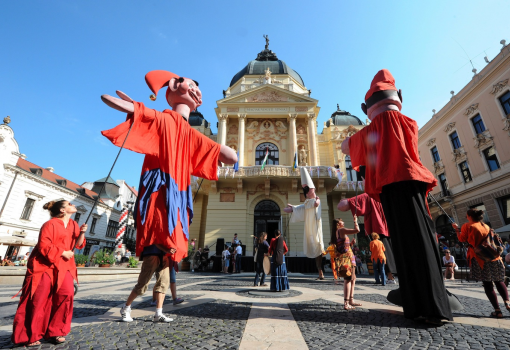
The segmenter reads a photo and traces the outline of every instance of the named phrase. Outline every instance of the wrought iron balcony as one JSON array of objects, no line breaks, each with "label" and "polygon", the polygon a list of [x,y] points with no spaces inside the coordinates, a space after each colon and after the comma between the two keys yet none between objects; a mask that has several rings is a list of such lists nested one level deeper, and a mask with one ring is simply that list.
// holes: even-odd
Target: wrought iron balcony
[{"label": "wrought iron balcony", "polygon": [[[300,178],[300,173],[299,168],[295,169],[291,166],[277,165],[266,165],[263,170],[260,165],[252,166],[239,167],[239,172],[234,172],[233,167],[219,167],[219,179],[231,177],[242,178],[257,177],[261,176],[268,177],[283,177]],[[334,169],[327,170],[331,168],[327,166],[305,166],[309,171],[312,170],[311,176],[314,178],[327,178],[336,179],[336,177]]]}]

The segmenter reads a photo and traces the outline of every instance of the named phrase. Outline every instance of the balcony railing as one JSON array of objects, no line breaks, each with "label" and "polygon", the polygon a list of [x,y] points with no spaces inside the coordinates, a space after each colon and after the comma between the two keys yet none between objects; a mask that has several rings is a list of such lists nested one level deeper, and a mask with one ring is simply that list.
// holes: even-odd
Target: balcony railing
[{"label": "balcony railing", "polygon": [[[451,196],[451,192],[449,190],[445,190],[434,194],[430,194],[438,201],[443,200],[445,200]],[[434,201],[432,199],[428,198],[429,203]]]},{"label": "balcony railing", "polygon": [[[239,167],[239,172],[234,172],[233,167],[219,167],[219,179],[231,177],[240,178],[257,177],[261,176],[270,177],[285,177],[300,178],[300,173],[299,168],[295,169],[291,166],[275,165],[266,165],[263,170],[260,165],[252,166]],[[311,174],[312,178],[328,178],[337,179],[334,170],[327,166],[307,166],[306,168],[310,171],[311,167]]]}]

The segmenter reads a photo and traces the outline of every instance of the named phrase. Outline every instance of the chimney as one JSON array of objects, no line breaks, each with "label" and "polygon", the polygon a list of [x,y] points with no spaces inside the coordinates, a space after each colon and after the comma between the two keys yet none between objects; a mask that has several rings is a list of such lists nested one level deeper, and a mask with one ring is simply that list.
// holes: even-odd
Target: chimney
[{"label": "chimney", "polygon": [[48,167],[45,169],[53,173],[54,172],[54,168],[52,167]]}]

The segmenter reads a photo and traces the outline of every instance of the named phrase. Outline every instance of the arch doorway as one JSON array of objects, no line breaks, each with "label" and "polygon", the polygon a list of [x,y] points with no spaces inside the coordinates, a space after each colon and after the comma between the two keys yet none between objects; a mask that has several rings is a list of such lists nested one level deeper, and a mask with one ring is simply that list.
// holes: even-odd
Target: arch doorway
[{"label": "arch doorway", "polygon": [[[254,210],[254,236],[257,237],[260,232],[265,232],[268,234],[267,239],[268,243],[271,243],[271,239],[275,237],[274,231],[281,228],[281,213],[280,208],[274,201],[270,200],[263,200],[257,204]],[[255,243],[254,248],[255,250]]]},{"label": "arch doorway", "polygon": [[456,241],[456,234],[454,230],[448,217],[444,214],[442,214],[436,218],[435,224],[436,228],[436,232],[440,235],[445,237],[447,239]]}]

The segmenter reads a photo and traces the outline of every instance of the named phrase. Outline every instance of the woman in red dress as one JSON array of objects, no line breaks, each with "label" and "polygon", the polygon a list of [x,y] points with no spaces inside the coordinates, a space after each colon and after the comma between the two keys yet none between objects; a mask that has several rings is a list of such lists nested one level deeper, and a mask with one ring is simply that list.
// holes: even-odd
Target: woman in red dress
[{"label": "woman in red dress", "polygon": [[70,332],[73,310],[74,288],[73,279],[77,281],[77,271],[74,259],[73,249],[82,249],[85,245],[85,239],[84,235],[87,227],[84,223],[80,228],[75,221],[69,218],[77,211],[74,205],[65,200],[55,201],[44,204],[44,209],[48,210],[52,218],[41,227],[38,242],[28,260],[26,276],[22,288],[22,294],[14,320],[13,327],[12,342],[16,344],[25,344],[29,346],[37,346],[41,344],[39,340],[43,338],[58,343],[65,342],[65,336]]}]

